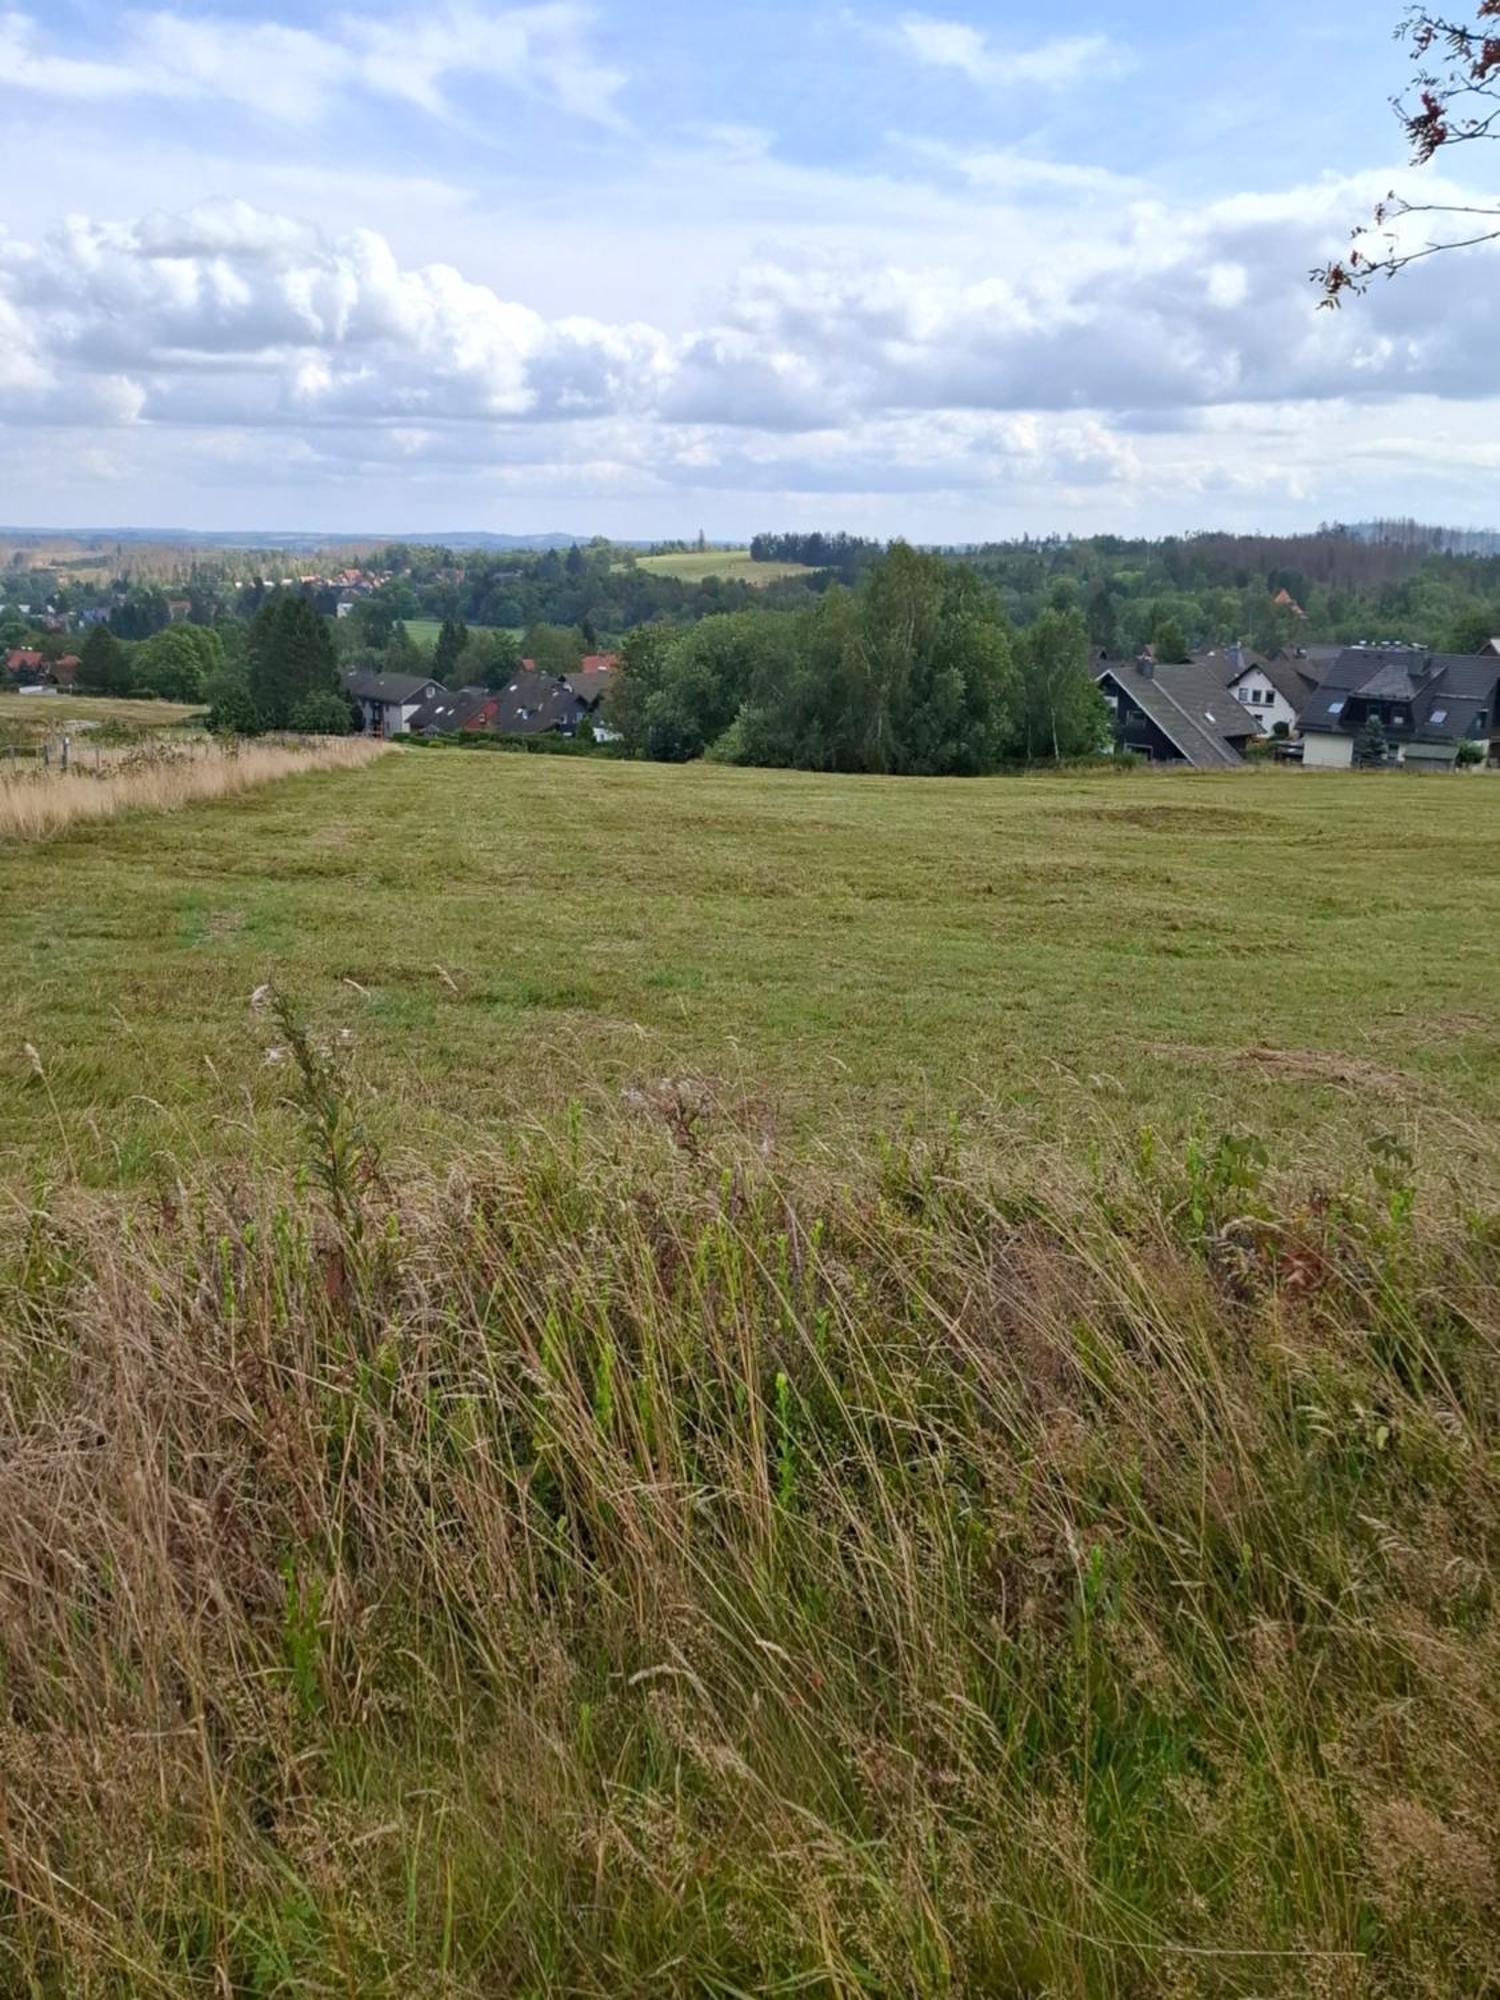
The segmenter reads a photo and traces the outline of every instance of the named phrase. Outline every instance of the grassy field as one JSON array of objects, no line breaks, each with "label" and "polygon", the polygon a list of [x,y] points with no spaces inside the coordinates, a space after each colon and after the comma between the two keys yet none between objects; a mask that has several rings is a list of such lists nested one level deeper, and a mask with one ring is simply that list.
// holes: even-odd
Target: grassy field
[{"label": "grassy field", "polygon": [[719,549],[640,557],[639,566],[655,573],[675,577],[686,583],[701,582],[709,578],[745,582],[757,588],[789,578],[817,574],[807,566],[788,562],[754,562],[748,549],[730,550]]},{"label": "grassy field", "polygon": [[1494,996],[1500,964],[1499,790],[1483,779],[1430,782],[1287,774],[916,783],[598,763],[404,755],[372,771],[288,781],[234,807],[104,828],[0,860],[7,951],[0,969],[0,1048],[39,1047],[53,1077],[48,1099],[12,1059],[0,1085],[5,1156],[27,1167],[54,1147],[58,1117],[91,1175],[148,1174],[155,1153],[239,1145],[244,1111],[277,1095],[245,1013],[248,993],[274,975],[329,1027],[348,1030],[392,1128],[428,1150],[501,1129],[520,1113],[689,1077],[799,1143],[832,1124],[872,1142],[917,1124],[1080,1142],[1087,1132],[1249,1125],[1297,1151],[1326,1150],[1342,1133],[1421,1128],[1448,1149],[1500,1111]]},{"label": "grassy field", "polygon": [[[442,629],[442,621],[437,619],[413,619],[404,621],[406,631],[419,648],[430,655],[434,651]],[[478,631],[504,629],[513,631],[518,638],[521,634],[521,628],[501,628],[474,626],[471,630]]]},{"label": "grassy field", "polygon": [[193,706],[161,701],[148,701],[57,694],[40,696],[0,695],[0,746],[8,742],[22,743],[61,733],[64,729],[82,733],[105,727],[115,732],[134,731],[148,733],[178,726],[203,712]]},{"label": "grassy field", "polygon": [[221,1996],[818,1996],[818,2000],[1423,2000],[1500,1992],[1500,1035],[1500,788],[1483,779],[1130,773],[963,784],[397,751],[365,770],[294,777],[242,798],[0,850],[0,1992],[84,1999]]}]

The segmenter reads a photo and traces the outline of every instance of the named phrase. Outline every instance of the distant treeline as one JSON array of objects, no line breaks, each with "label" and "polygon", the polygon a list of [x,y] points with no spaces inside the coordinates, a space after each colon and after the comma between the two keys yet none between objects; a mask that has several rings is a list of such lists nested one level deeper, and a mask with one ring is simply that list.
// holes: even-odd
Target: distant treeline
[{"label": "distant treeline", "polygon": [[815,569],[833,571],[843,580],[855,578],[884,552],[885,544],[844,534],[795,533],[763,533],[754,537],[750,546],[752,561],[802,564]]},{"label": "distant treeline", "polygon": [[[1030,539],[938,552],[939,560],[970,566],[994,591],[1012,628],[1028,629],[1046,612],[1078,613],[1094,646],[1125,657],[1151,642],[1163,659],[1241,639],[1265,651],[1300,643],[1395,639],[1464,652],[1500,630],[1500,554],[1475,553],[1491,538],[1393,521],[1287,537],[1211,534],[1159,539],[1117,537]],[[838,585],[856,587],[884,552],[881,544],[847,534],[797,531],[757,535],[750,549],[757,562],[802,565],[802,572],[756,587],[740,579],[687,579],[642,566],[634,551],[602,541],[541,553],[392,543],[379,552],[391,572],[339,625],[339,647],[346,664],[381,659],[408,621],[454,621],[474,632],[499,628],[520,636],[544,628],[577,633],[585,650],[612,648],[638,627],[664,624],[681,629],[730,612],[776,613],[801,619]],[[43,631],[42,604],[62,613],[104,612],[117,639],[142,642],[167,627],[175,612],[162,586],[118,577],[112,585],[84,585],[60,572],[25,571],[0,576],[0,639],[7,645],[68,645],[67,634]],[[278,589],[276,580],[249,580],[207,557],[194,565],[182,593],[189,622],[227,635],[248,625]],[[331,619],[341,596],[332,585],[313,590],[314,606]]]}]

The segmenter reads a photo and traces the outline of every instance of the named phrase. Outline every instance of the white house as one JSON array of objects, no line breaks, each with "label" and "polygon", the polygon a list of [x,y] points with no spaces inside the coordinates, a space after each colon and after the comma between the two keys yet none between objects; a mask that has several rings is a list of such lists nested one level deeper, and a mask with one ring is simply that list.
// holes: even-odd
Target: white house
[{"label": "white house", "polygon": [[[1280,734],[1296,735],[1302,710],[1317,684],[1317,675],[1304,672],[1295,660],[1284,658],[1266,660],[1245,654],[1243,649],[1230,648],[1225,656],[1231,673],[1226,685],[1229,693],[1253,714],[1262,736]],[[1237,653],[1243,664],[1234,665]]]},{"label": "white house", "polygon": [[357,669],[346,674],[344,680],[345,689],[361,709],[364,734],[388,738],[408,733],[413,715],[427,703],[446,691],[434,678],[395,674],[387,675]]}]

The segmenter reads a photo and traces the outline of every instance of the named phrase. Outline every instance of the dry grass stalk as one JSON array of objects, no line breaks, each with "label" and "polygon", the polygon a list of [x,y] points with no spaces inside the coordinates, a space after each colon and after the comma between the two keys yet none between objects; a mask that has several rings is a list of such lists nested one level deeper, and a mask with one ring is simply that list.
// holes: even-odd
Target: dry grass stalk
[{"label": "dry grass stalk", "polygon": [[68,772],[56,764],[18,769],[0,765],[0,840],[31,841],[46,838],[76,825],[135,811],[170,812],[190,804],[235,796],[279,779],[315,770],[362,769],[393,746],[360,738],[294,738],[238,743],[205,738],[190,745],[151,744],[147,748],[98,752],[78,750]]},{"label": "dry grass stalk", "polygon": [[441,1180],[376,1164],[331,1056],[302,1044],[303,1190],[262,1168],[117,1212],[75,1189],[0,1226],[0,1977],[31,1993],[813,1993],[1275,1996],[1494,1991],[1500,1972],[1492,1902],[1499,1761],[1500,1236],[1482,1215],[1418,1227],[1392,1175],[1329,1200],[1264,1195],[1243,1156],[1102,1188],[1012,1187],[911,1152],[827,1186],[777,1178],[708,1118],[684,1147],[672,1120],[530,1139]]}]

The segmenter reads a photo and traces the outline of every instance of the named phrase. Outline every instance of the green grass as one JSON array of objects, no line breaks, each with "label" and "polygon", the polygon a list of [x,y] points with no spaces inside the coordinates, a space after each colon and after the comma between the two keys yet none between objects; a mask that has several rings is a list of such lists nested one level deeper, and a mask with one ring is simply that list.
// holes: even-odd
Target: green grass
[{"label": "green grass", "polygon": [[710,578],[743,582],[759,587],[791,578],[812,576],[819,573],[808,566],[790,562],[754,562],[748,549],[726,550],[722,549],[640,557],[639,567],[657,574],[674,577],[686,583],[698,583]]},{"label": "green grass", "polygon": [[204,712],[199,707],[169,702],[58,694],[41,696],[0,695],[0,744],[9,739],[20,741],[52,734],[66,728],[86,730],[108,725],[116,729],[148,732],[176,726]]},{"label": "green grass", "polygon": [[[1417,780],[1278,772],[1206,778],[1151,774],[965,782],[856,780],[568,760],[406,756],[359,774],[292,779],[233,805],[123,822],[1,857],[0,1114],[4,1161],[28,1171],[53,1155],[60,1125],[90,1177],[134,1176],[156,1152],[236,1150],[248,1111],[273,1118],[278,1086],[245,1009],[253,988],[277,976],[324,1022],[349,1032],[392,1131],[425,1152],[447,1152],[528,1112],[686,1076],[703,1080],[722,1103],[752,1108],[776,1143],[814,1147],[827,1127],[874,1136],[947,1125],[1074,1148],[1103,1133],[1249,1126],[1297,1152],[1322,1152],[1398,1127],[1459,1155],[1500,1108],[1494,995],[1500,982],[1500,877],[1492,863],[1498,791],[1483,779]],[[52,1100],[42,1098],[18,1052],[30,1041],[52,1069]]]},{"label": "green grass", "polygon": [[[429,654],[434,651],[442,629],[442,621],[437,619],[418,619],[403,620],[408,635],[421,650]],[[476,631],[493,630],[511,630],[514,636],[520,637],[522,628],[506,628],[471,626],[470,630]]]},{"label": "green grass", "polygon": [[1107,2000],[1391,2000],[1500,1992],[1500,1203],[1496,823],[1500,790],[1481,779],[1155,773],[931,783],[415,753],[0,853],[0,1991],[70,2000],[326,1994]]}]

